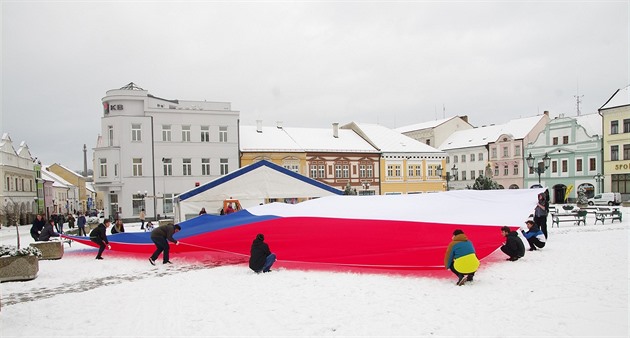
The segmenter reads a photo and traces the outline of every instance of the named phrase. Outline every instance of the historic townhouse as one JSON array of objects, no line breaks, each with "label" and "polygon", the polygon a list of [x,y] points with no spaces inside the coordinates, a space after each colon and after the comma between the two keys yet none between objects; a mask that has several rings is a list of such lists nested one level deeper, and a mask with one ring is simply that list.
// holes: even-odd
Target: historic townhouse
[{"label": "historic townhouse", "polygon": [[[546,155],[549,157],[549,167],[540,173],[540,184],[549,188],[551,203],[575,202],[577,198],[577,190],[582,189],[590,199],[596,193],[601,193],[601,186],[598,187],[598,174],[601,174],[602,164],[601,148],[602,144],[601,117],[597,114],[590,114],[581,116],[569,117],[560,116],[551,120],[539,134],[534,141],[526,145],[524,156],[534,156],[536,169]],[[525,187],[530,187],[539,184],[538,170],[526,170],[525,181]]]},{"label": "historic townhouse", "polygon": [[[342,127],[344,129],[351,129],[381,152],[380,161],[380,188],[381,194],[408,194],[441,191],[445,190],[444,181],[438,171],[438,167],[444,167],[446,154],[442,151],[404,135],[394,130],[378,125],[352,122]],[[361,182],[365,189],[369,188],[371,182],[367,180]]]},{"label": "historic townhouse", "polygon": [[622,194],[622,201],[626,201],[630,200],[630,90],[628,85],[627,87],[617,90],[607,102],[598,110],[603,119],[603,170],[604,192],[618,192]]},{"label": "historic townhouse", "polygon": [[122,88],[109,90],[103,100],[103,114],[101,118],[101,134],[94,149],[94,188],[103,195],[105,216],[113,216],[118,214],[127,219],[137,219],[142,208],[146,209],[147,217],[173,214],[173,196],[189,189],[202,182],[209,181],[237,169],[239,164],[238,147],[238,130],[239,112],[231,110],[231,103],[225,102],[190,101],[167,99],[154,96],[131,82]]},{"label": "historic townhouse", "polygon": [[48,166],[44,169],[56,175],[67,182],[59,182],[62,184],[68,183],[78,189],[73,189],[68,197],[69,205],[67,206],[60,204],[54,209],[58,210],[61,207],[66,207],[67,210],[74,211],[85,211],[89,210],[88,203],[88,192],[86,185],[87,178],[60,164],[56,163]]},{"label": "historic townhouse", "polygon": [[[29,149],[25,142],[21,143],[17,151],[15,149],[12,141],[8,133],[4,133],[0,141],[0,176],[3,180],[0,184],[0,222],[6,225],[6,212],[11,213],[15,215],[19,224],[26,224],[32,221],[33,214],[38,212],[38,199],[36,179],[36,172],[34,167],[39,165],[33,159]],[[42,206],[39,211],[43,211],[43,195],[40,195]]]},{"label": "historic townhouse", "polygon": [[405,126],[395,129],[396,131],[432,147],[439,148],[448,137],[454,132],[462,130],[472,129],[473,127],[468,121],[468,116],[455,116],[452,117]]}]

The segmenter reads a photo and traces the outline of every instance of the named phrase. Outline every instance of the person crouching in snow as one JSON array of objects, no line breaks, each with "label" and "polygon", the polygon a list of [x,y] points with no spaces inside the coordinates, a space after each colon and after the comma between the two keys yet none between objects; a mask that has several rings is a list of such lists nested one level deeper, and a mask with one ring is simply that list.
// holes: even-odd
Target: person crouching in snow
[{"label": "person crouching in snow", "polygon": [[249,262],[249,266],[254,272],[258,273],[263,272],[263,273],[270,272],[270,269],[276,260],[276,255],[270,252],[268,244],[264,242],[264,234],[258,234],[252,243],[250,253],[251,254]]},{"label": "person crouching in snow", "polygon": [[458,229],[453,232],[452,240],[449,244],[446,251],[444,263],[446,268],[451,270],[458,278],[458,282],[456,284],[459,286],[464,285],[466,281],[472,281],[475,273],[479,267],[480,263],[475,253],[474,247],[462,230]]},{"label": "person crouching in snow", "polygon": [[151,240],[155,243],[156,249],[152,256],[148,259],[152,265],[154,265],[160,254],[163,253],[163,264],[173,264],[169,259],[169,253],[170,247],[168,243],[169,241],[176,244],[174,245],[179,245],[179,242],[173,238],[173,235],[181,230],[181,226],[178,224],[169,224],[165,225],[162,225],[154,229],[151,233]]},{"label": "person crouching in snow", "polygon": [[543,248],[546,243],[546,237],[537,225],[531,219],[525,222],[527,226],[528,230],[526,233],[523,229],[522,232],[523,234],[528,241],[530,247],[529,251],[534,251],[538,248]]},{"label": "person crouching in snow", "polygon": [[107,245],[107,249],[111,249],[106,234],[106,230],[110,225],[110,219],[106,219],[90,232],[90,240],[98,245],[99,245],[99,250],[95,259],[102,260],[102,255]]},{"label": "person crouching in snow", "polygon": [[518,233],[515,231],[511,231],[509,227],[503,226],[501,229],[502,236],[505,237],[506,241],[504,245],[500,248],[502,252],[509,256],[508,261],[515,261],[524,256],[525,252],[525,248],[522,240],[518,237]]}]

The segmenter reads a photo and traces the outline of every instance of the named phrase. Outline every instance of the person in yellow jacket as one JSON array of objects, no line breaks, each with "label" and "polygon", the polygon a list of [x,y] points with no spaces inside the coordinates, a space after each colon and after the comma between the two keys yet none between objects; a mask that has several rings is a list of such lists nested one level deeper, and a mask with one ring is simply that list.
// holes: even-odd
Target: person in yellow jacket
[{"label": "person in yellow jacket", "polygon": [[462,230],[456,229],[453,233],[452,241],[449,244],[446,251],[444,263],[446,268],[451,270],[458,278],[457,285],[459,286],[463,285],[468,281],[472,281],[475,273],[479,267],[480,263],[475,253],[474,247]]}]

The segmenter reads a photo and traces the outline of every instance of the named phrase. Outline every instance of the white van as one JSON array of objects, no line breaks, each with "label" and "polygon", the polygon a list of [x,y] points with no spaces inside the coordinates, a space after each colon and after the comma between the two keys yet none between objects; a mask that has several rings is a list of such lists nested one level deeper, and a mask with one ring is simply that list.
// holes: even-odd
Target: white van
[{"label": "white van", "polygon": [[621,194],[619,193],[615,193],[609,192],[611,193],[604,193],[596,195],[592,198],[588,199],[588,204],[591,205],[610,205],[608,206],[616,205],[620,205],[621,203]]}]

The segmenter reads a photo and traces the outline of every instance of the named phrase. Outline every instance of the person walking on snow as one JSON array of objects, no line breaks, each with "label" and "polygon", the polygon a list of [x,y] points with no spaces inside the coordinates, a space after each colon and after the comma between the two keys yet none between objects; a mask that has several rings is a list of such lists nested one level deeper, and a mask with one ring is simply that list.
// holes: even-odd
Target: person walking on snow
[{"label": "person walking on snow", "polygon": [[87,220],[83,213],[79,213],[77,220],[78,232],[78,236],[87,236],[85,229],[85,226],[87,222]]},{"label": "person walking on snow", "polygon": [[141,221],[141,230],[144,230],[145,218],[146,218],[145,209],[142,209],[139,215],[139,217]]},{"label": "person walking on snow", "polygon": [[501,228],[502,237],[505,237],[506,241],[504,245],[500,248],[502,252],[509,256],[508,261],[515,261],[524,256],[525,252],[525,248],[522,240],[518,237],[518,233],[515,231],[511,231],[509,227],[505,226]]},{"label": "person walking on snow", "polygon": [[102,260],[102,254],[107,246],[108,250],[112,248],[109,244],[106,233],[106,229],[110,226],[110,219],[106,219],[90,232],[90,240],[98,245],[99,245],[99,250],[95,259]]},{"label": "person walking on snow", "polygon": [[276,260],[276,255],[270,251],[268,244],[264,242],[264,234],[258,234],[252,243],[250,253],[249,267],[256,273],[264,272],[262,273],[270,272],[270,269]]},{"label": "person walking on snow", "polygon": [[444,262],[446,268],[451,270],[458,278],[458,282],[456,284],[459,286],[464,285],[468,281],[472,281],[475,273],[479,267],[480,263],[475,253],[475,250],[472,244],[462,230],[456,229],[453,233],[452,241],[449,244],[446,251]]},{"label": "person walking on snow", "polygon": [[173,264],[169,259],[169,246],[168,241],[175,243],[175,245],[179,245],[179,242],[173,238],[173,235],[181,230],[181,226],[178,224],[166,224],[168,225],[163,225],[156,228],[151,232],[151,239],[154,243],[156,245],[156,249],[152,256],[148,259],[153,266],[160,255],[163,251],[163,264]]}]

